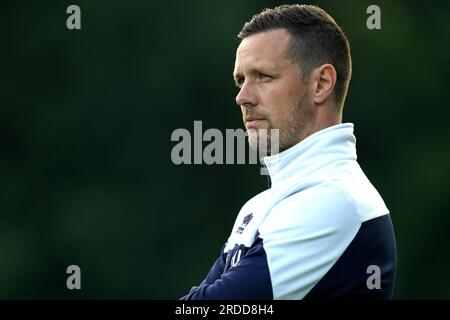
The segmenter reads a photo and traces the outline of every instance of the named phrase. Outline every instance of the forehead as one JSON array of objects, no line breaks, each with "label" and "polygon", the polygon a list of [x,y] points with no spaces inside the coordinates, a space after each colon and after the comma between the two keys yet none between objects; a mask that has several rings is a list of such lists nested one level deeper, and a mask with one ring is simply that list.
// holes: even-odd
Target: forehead
[{"label": "forehead", "polygon": [[248,67],[257,67],[258,65],[262,65],[276,67],[280,64],[288,60],[285,55],[290,36],[287,30],[279,29],[270,31],[258,33],[245,38],[241,42],[237,49],[235,65],[235,72],[242,72],[240,69]]}]

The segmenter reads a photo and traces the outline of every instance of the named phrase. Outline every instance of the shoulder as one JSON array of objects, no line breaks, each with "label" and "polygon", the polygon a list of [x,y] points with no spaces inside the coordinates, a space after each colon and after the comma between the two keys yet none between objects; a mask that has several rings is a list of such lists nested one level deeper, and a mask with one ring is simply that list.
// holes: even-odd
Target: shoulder
[{"label": "shoulder", "polygon": [[350,198],[357,210],[361,220],[363,222],[376,218],[389,213],[389,211],[384,202],[380,194],[367,177],[357,162],[337,166],[330,178],[330,183],[347,195]]},{"label": "shoulder", "polygon": [[333,182],[325,182],[315,186],[295,193],[284,199],[274,206],[266,218],[260,229],[261,234],[277,233],[282,231],[293,230],[303,231],[307,233],[321,230],[323,232],[340,231],[345,233],[351,230],[355,233],[361,224],[361,218],[356,204],[354,200],[348,193]]}]

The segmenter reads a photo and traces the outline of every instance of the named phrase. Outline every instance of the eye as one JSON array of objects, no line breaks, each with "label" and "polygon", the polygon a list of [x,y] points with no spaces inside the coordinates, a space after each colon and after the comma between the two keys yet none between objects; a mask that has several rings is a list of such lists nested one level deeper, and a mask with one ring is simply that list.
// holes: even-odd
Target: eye
[{"label": "eye", "polygon": [[236,87],[241,88],[243,84],[245,79],[243,78],[238,78],[238,80],[237,78],[235,82],[236,86]]},{"label": "eye", "polygon": [[265,74],[260,73],[262,74],[260,74],[260,79],[264,81],[268,81],[272,79],[273,79],[273,77],[269,75]]}]

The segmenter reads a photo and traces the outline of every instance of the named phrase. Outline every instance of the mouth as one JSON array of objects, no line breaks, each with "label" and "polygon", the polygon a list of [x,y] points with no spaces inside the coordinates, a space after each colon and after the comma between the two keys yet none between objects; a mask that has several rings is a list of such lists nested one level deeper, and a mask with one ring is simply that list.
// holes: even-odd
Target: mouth
[{"label": "mouth", "polygon": [[244,122],[246,127],[247,128],[256,127],[266,120],[263,118],[251,117],[247,117]]}]

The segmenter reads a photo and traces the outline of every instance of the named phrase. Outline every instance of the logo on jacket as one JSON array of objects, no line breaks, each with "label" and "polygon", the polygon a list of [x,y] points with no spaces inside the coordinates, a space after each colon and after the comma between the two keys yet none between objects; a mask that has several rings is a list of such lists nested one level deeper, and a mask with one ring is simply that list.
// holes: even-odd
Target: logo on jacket
[{"label": "logo on jacket", "polygon": [[251,214],[246,215],[243,219],[242,223],[238,228],[236,232],[241,235],[247,225],[249,224],[253,217],[253,213],[249,213]]},{"label": "logo on jacket", "polygon": [[245,245],[241,244],[240,245],[236,244],[235,244],[234,248],[229,250],[227,253],[226,261],[224,269],[224,272],[228,271],[229,269],[233,268],[238,265],[238,264],[246,253],[249,248],[245,247]]}]

